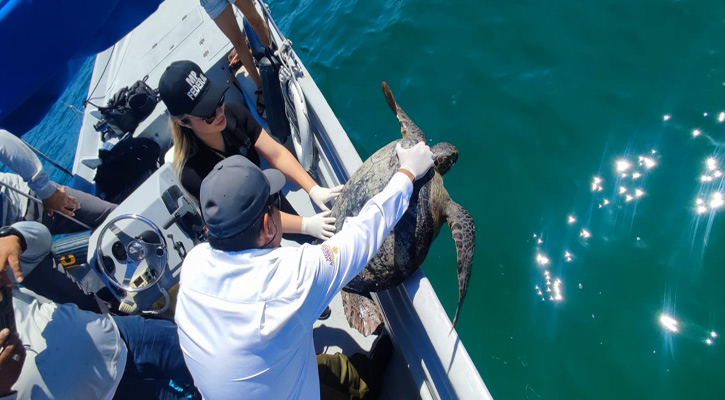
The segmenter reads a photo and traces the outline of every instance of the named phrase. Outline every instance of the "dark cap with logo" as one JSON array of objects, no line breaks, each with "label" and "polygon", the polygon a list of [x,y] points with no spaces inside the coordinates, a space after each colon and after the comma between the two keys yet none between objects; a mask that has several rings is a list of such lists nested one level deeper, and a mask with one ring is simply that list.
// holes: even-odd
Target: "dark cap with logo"
[{"label": "dark cap with logo", "polygon": [[176,61],[167,67],[160,79],[158,88],[160,96],[172,116],[181,116],[186,114],[204,117],[213,114],[219,104],[221,98],[228,88],[228,86],[214,83],[206,76],[198,65],[190,61]]},{"label": "dark cap with logo", "polygon": [[200,200],[202,212],[211,237],[218,239],[228,238],[245,230],[254,223],[265,210],[268,201],[271,195],[279,191],[285,185],[285,177],[281,172],[275,169],[262,170],[246,158],[240,155],[236,155],[220,161],[202,182],[200,193]]}]

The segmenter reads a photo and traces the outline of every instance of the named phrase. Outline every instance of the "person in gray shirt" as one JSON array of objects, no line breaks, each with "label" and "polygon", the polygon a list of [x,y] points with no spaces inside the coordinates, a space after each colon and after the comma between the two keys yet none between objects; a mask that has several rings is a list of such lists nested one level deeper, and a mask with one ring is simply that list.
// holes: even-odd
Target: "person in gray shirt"
[{"label": "person in gray shirt", "polygon": [[0,228],[0,287],[12,287],[12,306],[15,324],[15,334],[0,330],[0,343],[7,342],[9,349],[0,349],[0,399],[100,399],[123,398],[146,399],[177,399],[200,398],[182,358],[175,324],[169,320],[144,318],[140,316],[115,316],[81,310],[74,304],[51,301],[29,288],[27,284],[38,272],[38,265],[54,261],[50,252],[51,238],[48,228],[36,222],[24,221]]},{"label": "person in gray shirt", "polygon": [[[38,158],[19,138],[6,130],[0,129],[0,161],[16,173],[0,173],[0,223],[3,227],[22,220],[42,222],[54,234],[78,232],[86,228],[70,220],[54,214],[57,212],[72,216],[92,228],[98,227],[116,206],[90,194],[58,184],[50,180]],[[42,205],[31,200],[23,194],[42,199]]]}]

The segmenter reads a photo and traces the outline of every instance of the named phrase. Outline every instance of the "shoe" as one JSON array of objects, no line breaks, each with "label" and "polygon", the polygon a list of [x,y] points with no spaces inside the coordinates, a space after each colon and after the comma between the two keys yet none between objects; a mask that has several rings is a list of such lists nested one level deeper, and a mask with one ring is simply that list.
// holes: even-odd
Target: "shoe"
[{"label": "shoe", "polygon": [[386,334],[381,334],[373,345],[369,357],[376,369],[381,374],[385,371],[392,357],[394,348],[390,336]]},{"label": "shoe", "polygon": [[319,315],[318,320],[326,320],[330,317],[331,313],[331,310],[329,306],[327,306],[320,316]]}]

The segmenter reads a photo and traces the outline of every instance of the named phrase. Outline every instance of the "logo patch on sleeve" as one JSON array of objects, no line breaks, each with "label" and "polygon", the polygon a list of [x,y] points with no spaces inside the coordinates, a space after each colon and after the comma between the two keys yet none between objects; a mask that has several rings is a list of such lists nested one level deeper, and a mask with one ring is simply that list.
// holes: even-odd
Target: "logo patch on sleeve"
[{"label": "logo patch on sleeve", "polygon": [[327,262],[331,265],[334,265],[335,261],[335,256],[338,252],[338,248],[336,247],[330,247],[327,245],[322,244],[324,245],[321,246],[325,258]]}]

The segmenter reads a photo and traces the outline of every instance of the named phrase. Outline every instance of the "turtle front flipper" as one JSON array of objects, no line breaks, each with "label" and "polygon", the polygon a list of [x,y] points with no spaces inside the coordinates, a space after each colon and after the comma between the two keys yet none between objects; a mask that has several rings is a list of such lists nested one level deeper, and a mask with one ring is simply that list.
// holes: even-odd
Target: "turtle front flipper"
[{"label": "turtle front flipper", "polygon": [[380,309],[371,297],[358,294],[342,290],[341,294],[345,316],[350,326],[358,331],[366,337],[377,330],[379,326],[383,323],[382,313]]},{"label": "turtle front flipper", "polygon": [[475,227],[473,219],[469,212],[461,206],[450,199],[445,209],[446,219],[449,225],[452,236],[455,242],[457,254],[457,268],[459,287],[459,298],[457,307],[453,322],[453,327],[455,327],[463,301],[466,295],[471,273],[473,257],[475,246]]},{"label": "turtle front flipper", "polygon": [[412,121],[401,107],[397,103],[387,83],[383,80],[382,87],[386,100],[392,111],[396,114],[401,126],[401,133],[403,138],[411,138],[425,142],[425,135],[421,129]]}]

